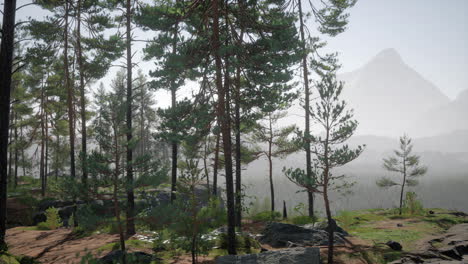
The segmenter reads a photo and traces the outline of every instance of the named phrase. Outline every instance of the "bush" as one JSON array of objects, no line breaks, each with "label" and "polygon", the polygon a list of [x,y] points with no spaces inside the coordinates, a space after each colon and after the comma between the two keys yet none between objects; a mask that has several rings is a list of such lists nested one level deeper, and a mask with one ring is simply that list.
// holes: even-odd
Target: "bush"
[{"label": "bush", "polygon": [[311,217],[303,215],[299,216],[298,216],[291,218],[291,223],[295,225],[303,225],[312,223],[316,222],[316,219],[312,219]]},{"label": "bush", "polygon": [[281,214],[279,212],[273,211],[275,212],[268,211],[264,211],[253,216],[252,219],[253,221],[260,222],[275,221],[281,218]]},{"label": "bush", "polygon": [[62,226],[62,223],[57,209],[53,207],[46,209],[46,221],[44,222],[39,223],[37,226],[39,230],[54,230]]},{"label": "bush", "polygon": [[423,215],[424,213],[424,209],[421,202],[417,200],[417,196],[415,192],[407,192],[406,194],[406,198],[404,201],[403,212],[404,214],[413,215]]}]

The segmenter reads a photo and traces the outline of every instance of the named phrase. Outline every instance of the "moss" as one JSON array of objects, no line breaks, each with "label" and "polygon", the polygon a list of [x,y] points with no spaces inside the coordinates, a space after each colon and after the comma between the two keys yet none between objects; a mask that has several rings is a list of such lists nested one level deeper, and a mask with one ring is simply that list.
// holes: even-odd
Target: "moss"
[{"label": "moss", "polygon": [[8,253],[2,252],[4,253],[0,253],[0,264],[20,264],[18,260],[12,255]]}]

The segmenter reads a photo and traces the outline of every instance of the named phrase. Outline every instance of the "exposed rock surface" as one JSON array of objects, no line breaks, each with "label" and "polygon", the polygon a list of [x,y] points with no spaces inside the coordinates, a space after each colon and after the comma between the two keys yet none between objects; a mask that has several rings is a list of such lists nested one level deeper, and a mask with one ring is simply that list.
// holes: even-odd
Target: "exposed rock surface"
[{"label": "exposed rock surface", "polygon": [[245,264],[301,264],[305,263],[312,264],[320,264],[320,253],[319,248],[302,248],[294,248],[275,251],[268,251],[256,254],[252,254],[240,256],[232,256],[234,255],[223,256],[216,259],[216,264],[236,264],[240,263]]},{"label": "exposed rock surface", "polygon": [[392,264],[405,264],[428,263],[468,263],[468,223],[463,224],[459,224],[452,227],[444,234],[438,237],[431,239],[428,243],[427,248],[422,250],[405,254],[402,259],[392,262]]},{"label": "exposed rock surface", "polygon": [[[271,245],[273,247],[291,247],[314,246],[319,246],[328,245],[328,232],[322,229],[316,228],[305,228],[300,226],[289,224],[273,222],[267,224],[259,241],[263,243]],[[343,235],[337,232],[334,233],[335,239],[335,244],[344,244]]]}]

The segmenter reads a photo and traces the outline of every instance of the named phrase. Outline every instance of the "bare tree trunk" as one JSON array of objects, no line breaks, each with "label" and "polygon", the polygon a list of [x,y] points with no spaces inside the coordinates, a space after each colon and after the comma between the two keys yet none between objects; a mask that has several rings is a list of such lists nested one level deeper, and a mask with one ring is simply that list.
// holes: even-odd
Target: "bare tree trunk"
[{"label": "bare tree trunk", "polygon": [[41,109],[40,111],[41,133],[41,141],[40,145],[41,149],[40,158],[40,170],[41,190],[41,194],[43,198],[45,195],[46,190],[45,179],[44,161],[45,141],[45,125],[44,114],[45,116],[44,105],[45,100],[44,97],[44,89],[45,89],[44,85],[42,85],[41,90],[41,101],[40,105]]},{"label": "bare tree trunk", "polygon": [[274,212],[275,210],[275,197],[274,190],[273,175],[272,158],[272,154],[273,134],[272,121],[271,112],[269,115],[269,138],[268,147],[269,145],[268,151],[269,171],[270,190],[271,194],[271,211]]},{"label": "bare tree trunk", "polygon": [[[303,16],[301,0],[298,1],[300,24],[300,33],[302,45],[302,49],[304,53],[302,60],[303,78],[305,93],[305,136],[306,168],[306,172],[308,178],[312,177],[311,164],[311,158],[310,135],[310,114],[309,110],[310,106],[310,95],[308,71],[307,59],[307,55],[305,45],[304,20]],[[307,192],[308,198],[308,214],[310,218],[314,217],[314,197],[312,192],[308,190]]]},{"label": "bare tree trunk", "polygon": [[236,154],[235,158],[236,162],[236,183],[235,181],[236,187],[236,202],[235,200],[236,208],[236,226],[241,230],[242,222],[242,192],[241,173],[242,169],[241,165],[241,139],[240,122],[241,124],[240,115],[240,71],[240,66],[237,66],[236,73],[236,83],[235,106],[235,126]]},{"label": "bare tree trunk", "polygon": [[77,43],[77,57],[79,73],[80,98],[81,108],[81,122],[82,144],[81,154],[82,170],[82,178],[81,180],[87,195],[87,183],[88,177],[86,161],[87,159],[87,139],[86,116],[86,106],[85,89],[84,78],[83,59],[81,43],[81,18],[82,0],[77,0],[77,31],[76,35]]},{"label": "bare tree trunk", "polygon": [[126,27],[127,65],[127,109],[126,113],[127,125],[127,131],[126,135],[127,139],[127,150],[126,152],[127,156],[126,158],[127,162],[126,166],[127,170],[127,176],[126,174],[127,182],[127,208],[126,212],[127,222],[127,228],[126,232],[129,237],[135,234],[134,213],[134,202],[133,179],[133,163],[132,136],[132,64],[131,41],[131,0],[126,0]]},{"label": "bare tree trunk", "polygon": [[125,238],[124,234],[123,227],[120,216],[120,208],[118,200],[118,188],[120,165],[120,161],[119,163],[120,157],[118,143],[118,129],[114,124],[114,133],[115,163],[115,170],[113,182],[114,187],[113,191],[114,213],[117,221],[118,228],[120,245],[122,253],[122,260],[123,264],[127,263],[126,262],[126,253]]},{"label": "bare tree trunk", "polygon": [[406,182],[406,158],[403,158],[403,176],[404,176],[402,185],[401,189],[400,198],[399,215],[402,215],[403,197],[405,184]]},{"label": "bare tree trunk", "polygon": [[15,144],[14,161],[15,165],[14,172],[14,188],[16,189],[18,182],[18,121],[17,114],[15,114],[14,123],[15,123],[14,128],[14,138]]},{"label": "bare tree trunk", "polygon": [[215,155],[214,159],[213,172],[213,195],[216,196],[217,196],[217,178],[219,162],[219,157],[220,139],[220,132],[219,127],[216,136]]},{"label": "bare tree trunk", "polygon": [[212,0],[213,24],[213,32],[212,47],[215,58],[216,72],[216,85],[218,92],[218,116],[221,126],[221,131],[223,138],[224,155],[225,159],[226,193],[227,207],[228,229],[227,249],[229,254],[234,255],[236,254],[235,236],[235,217],[234,198],[232,164],[231,134],[229,118],[229,112],[226,111],[226,97],[227,92],[224,88],[229,88],[228,84],[223,88],[222,77],[222,63],[220,54],[219,25],[219,0]]},{"label": "bare tree trunk", "polygon": [[68,0],[65,0],[65,15],[64,38],[64,57],[65,79],[65,83],[67,90],[67,100],[69,125],[70,147],[70,176],[75,179],[75,135],[74,116],[73,95],[74,93],[69,74],[68,48],[68,41],[69,19],[68,20],[69,12],[69,5]]},{"label": "bare tree trunk", "polygon": [[324,161],[325,165],[324,172],[324,177],[323,194],[326,212],[328,225],[329,229],[328,240],[328,264],[333,264],[334,239],[334,231],[335,225],[334,225],[331,213],[329,199],[328,194],[329,178],[330,170],[328,144],[329,143],[330,131],[329,124],[327,123],[326,131],[326,135],[324,147]]},{"label": "bare tree trunk", "polygon": [[[172,143],[172,160],[171,195],[171,203],[176,199],[177,183],[177,168],[178,150],[177,141],[173,140]],[[171,82],[171,108],[174,110],[176,106],[176,91],[177,89],[176,84],[174,79],[172,79]],[[177,52],[177,42],[178,28],[178,24],[177,22],[174,26],[173,38],[172,47],[172,53],[174,56]],[[173,133],[177,133],[177,131],[173,131]],[[173,121],[177,122],[177,120]]]},{"label": "bare tree trunk", "polygon": [[8,153],[8,183],[11,186],[12,177],[13,173],[13,162],[12,147],[14,142],[13,141],[13,126],[14,112],[11,108],[12,112],[11,110],[9,121],[10,119],[9,131],[10,129],[9,134]]},{"label": "bare tree trunk", "polygon": [[4,1],[3,21],[2,26],[2,35],[0,51],[0,250],[6,250],[7,246],[5,241],[6,221],[7,184],[7,160],[9,129],[10,100],[11,96],[12,64],[13,59],[14,41],[15,16],[16,10],[16,0]]}]

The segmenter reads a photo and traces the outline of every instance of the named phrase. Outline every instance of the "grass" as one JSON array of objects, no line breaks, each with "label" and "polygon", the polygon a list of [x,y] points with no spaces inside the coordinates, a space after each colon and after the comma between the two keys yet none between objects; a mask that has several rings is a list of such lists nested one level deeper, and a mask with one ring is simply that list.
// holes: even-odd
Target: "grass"
[{"label": "grass", "polygon": [[[451,211],[442,209],[431,209],[435,214],[428,214],[429,209],[421,215],[398,215],[398,211],[391,209],[373,209],[369,210],[362,210],[341,212],[336,218],[338,224],[352,235],[366,241],[371,245],[370,249],[360,251],[360,252],[348,254],[343,254],[338,257],[345,262],[355,258],[364,259],[370,263],[387,263],[400,258],[403,252],[394,251],[383,244],[390,240],[396,241],[403,245],[403,251],[411,251],[416,249],[416,242],[427,236],[441,233],[456,224],[468,222],[468,220],[462,217],[458,217],[450,214]],[[397,223],[403,224],[403,227],[397,227]]]}]

